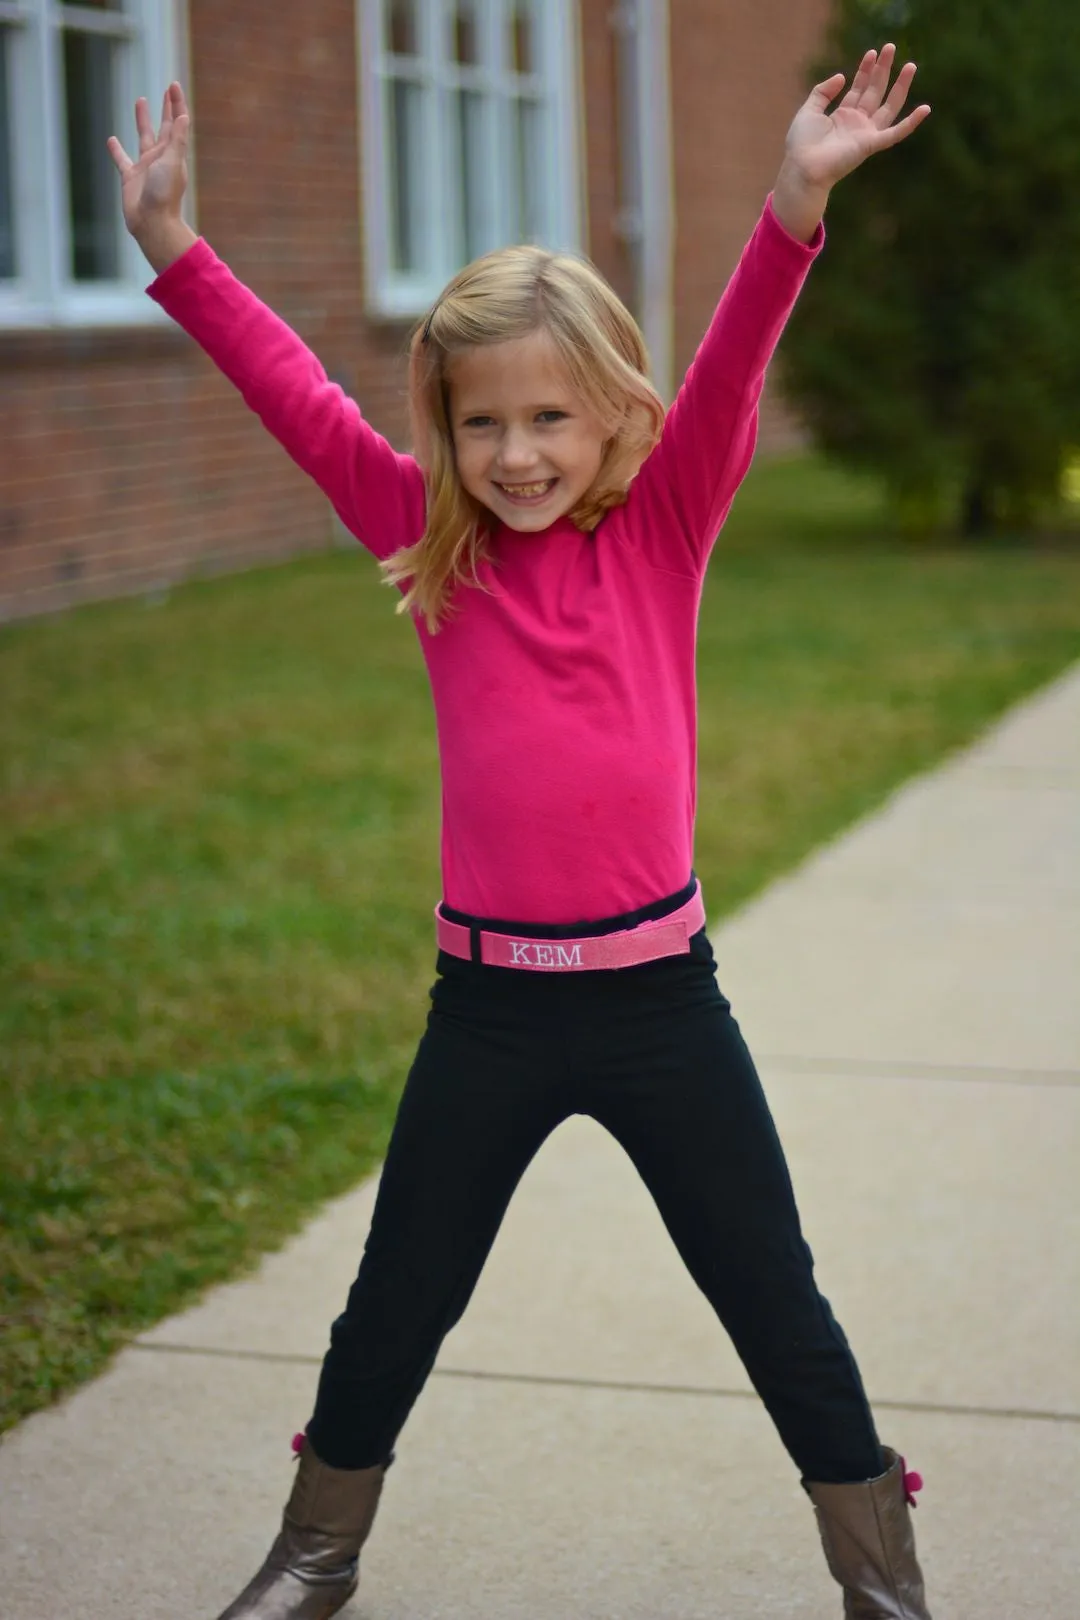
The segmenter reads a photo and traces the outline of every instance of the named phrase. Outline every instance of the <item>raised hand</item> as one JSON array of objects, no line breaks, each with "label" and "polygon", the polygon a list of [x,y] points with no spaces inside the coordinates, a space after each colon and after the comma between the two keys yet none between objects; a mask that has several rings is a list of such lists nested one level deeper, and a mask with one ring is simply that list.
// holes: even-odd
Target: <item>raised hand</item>
[{"label": "raised hand", "polygon": [[774,191],[774,206],[778,217],[789,231],[803,241],[809,241],[820,221],[831,187],[875,153],[888,149],[908,137],[931,113],[925,103],[901,118],[916,71],[914,63],[904,64],[890,87],[896,48],[888,43],[879,52],[871,50],[863,57],[849,89],[836,106],[829,110],[845,85],[845,76],[839,72],[816,86],[792,123],[787,136],[784,161]]},{"label": "raised hand", "polygon": [[871,49],[865,55],[846,94],[832,112],[828,110],[846,81],[842,72],[817,85],[791,125],[786,142],[786,156],[810,186],[830,187],[875,153],[891,147],[908,137],[930,113],[929,105],[918,106],[904,118],[900,118],[916,72],[914,63],[905,63],[890,87],[896,47],[887,43],[879,53]]},{"label": "raised hand", "polygon": [[174,81],[165,92],[160,127],[155,133],[146,98],[139,98],[134,108],[139,142],[139,158],[133,162],[115,135],[108,138],[107,149],[120,174],[125,225],[156,269],[161,269],[178,257],[195,238],[181,218],[181,206],[187,183],[187,154],[190,118],[182,87]]}]

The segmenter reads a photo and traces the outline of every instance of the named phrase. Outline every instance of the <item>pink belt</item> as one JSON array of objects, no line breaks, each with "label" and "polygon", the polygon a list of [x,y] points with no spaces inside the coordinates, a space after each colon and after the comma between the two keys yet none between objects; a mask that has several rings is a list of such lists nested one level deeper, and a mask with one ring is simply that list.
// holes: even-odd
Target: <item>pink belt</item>
[{"label": "pink belt", "polygon": [[[544,971],[598,970],[622,968],[673,955],[688,954],[690,937],[705,926],[705,909],[699,885],[690,900],[672,914],[623,931],[600,936],[545,940],[479,930],[480,960],[487,965]],[[437,943],[440,949],[465,960],[472,960],[472,929],[445,919],[438,906],[435,911]]]}]

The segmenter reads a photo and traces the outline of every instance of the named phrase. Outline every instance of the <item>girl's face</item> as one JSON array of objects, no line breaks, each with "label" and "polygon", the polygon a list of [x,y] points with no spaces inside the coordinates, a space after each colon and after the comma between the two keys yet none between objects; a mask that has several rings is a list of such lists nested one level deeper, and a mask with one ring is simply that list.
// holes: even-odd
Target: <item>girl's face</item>
[{"label": "girl's face", "polygon": [[541,329],[522,338],[472,348],[453,358],[447,369],[451,423],[459,476],[466,491],[509,527],[520,532],[540,532],[574,508],[596,478],[609,434],[572,388],[549,335]]}]

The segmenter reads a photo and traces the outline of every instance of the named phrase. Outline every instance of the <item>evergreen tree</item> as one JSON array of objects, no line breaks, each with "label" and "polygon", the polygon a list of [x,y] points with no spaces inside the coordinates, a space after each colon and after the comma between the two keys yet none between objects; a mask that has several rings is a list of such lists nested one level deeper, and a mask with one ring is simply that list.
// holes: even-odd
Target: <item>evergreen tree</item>
[{"label": "evergreen tree", "polygon": [[829,200],[829,246],[811,275],[785,341],[785,378],[821,448],[842,462],[884,475],[911,519],[928,524],[952,508],[969,534],[1028,521],[1037,502],[1057,491],[1068,451],[1080,446],[1080,0],[837,0],[829,52],[813,74],[817,81],[888,38],[897,44],[897,61],[914,60],[920,67],[910,102],[929,101],[934,114],[909,142],[845,179]]}]

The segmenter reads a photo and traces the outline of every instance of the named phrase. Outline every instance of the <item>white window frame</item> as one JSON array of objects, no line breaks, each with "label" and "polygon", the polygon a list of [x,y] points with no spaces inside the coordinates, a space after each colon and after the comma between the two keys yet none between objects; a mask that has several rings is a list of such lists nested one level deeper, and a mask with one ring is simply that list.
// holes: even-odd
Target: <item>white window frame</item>
[{"label": "white window frame", "polygon": [[[498,120],[507,117],[521,82],[508,66],[459,67],[452,51],[453,0],[416,0],[421,49],[410,63],[409,77],[425,90],[425,145],[433,160],[425,166],[425,194],[417,211],[424,218],[423,267],[418,273],[405,273],[392,266],[393,193],[389,84],[402,75],[384,48],[383,16],[388,0],[356,0],[357,38],[360,72],[363,205],[366,305],[370,314],[389,319],[415,318],[424,312],[467,257],[461,238],[461,175],[457,161],[458,143],[452,119],[455,90],[475,89],[487,97],[489,128],[495,127],[487,202],[494,246],[514,241],[509,204],[513,179],[508,172],[510,141],[499,137]],[[578,0],[541,0],[534,10],[540,65],[533,83],[548,108],[550,137],[544,143],[548,213],[541,239],[545,246],[564,251],[579,251],[582,230],[579,31]],[[476,0],[489,63],[493,62],[506,33],[507,0]]]},{"label": "white window frame", "polygon": [[[126,39],[128,47],[117,52],[115,131],[130,154],[137,145],[132,114],[136,96],[146,94],[156,123],[165,86],[182,73],[187,58],[185,0],[126,0],[121,13],[61,4],[58,0],[0,0],[0,25],[8,39],[9,74],[8,87],[12,118],[12,190],[16,245],[16,277],[0,281],[0,329],[153,326],[168,323],[162,311],[143,295],[154,275],[122,224],[119,178],[116,191],[120,275],[105,282],[76,281],[72,274],[63,76],[62,26],[65,15],[83,28]],[[191,213],[190,188],[184,215]]]}]

